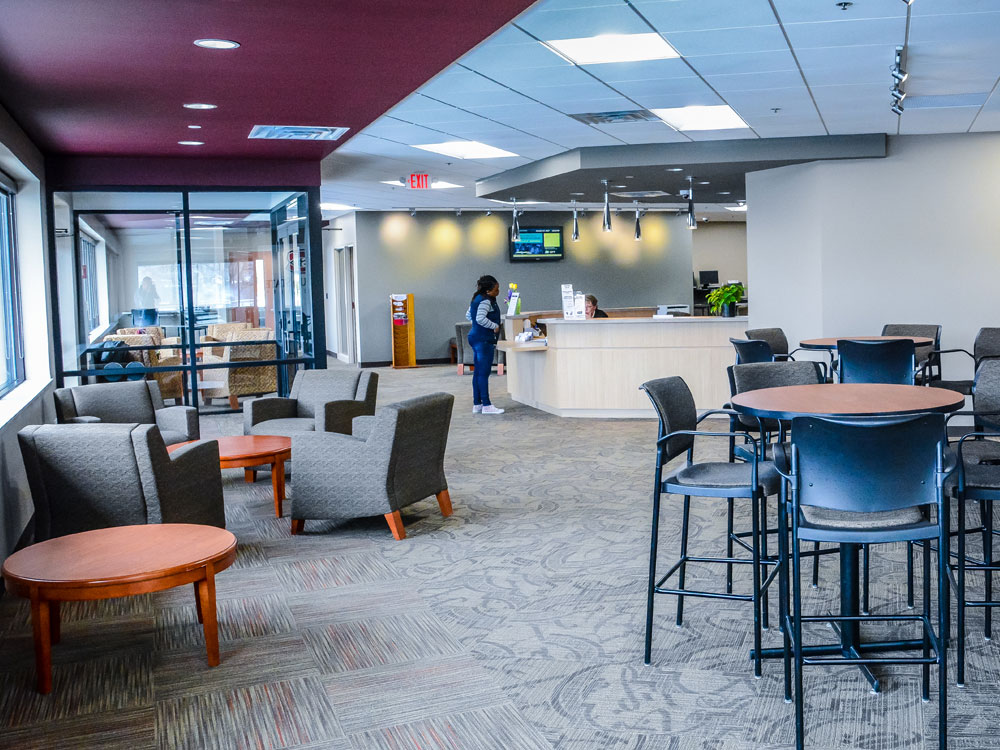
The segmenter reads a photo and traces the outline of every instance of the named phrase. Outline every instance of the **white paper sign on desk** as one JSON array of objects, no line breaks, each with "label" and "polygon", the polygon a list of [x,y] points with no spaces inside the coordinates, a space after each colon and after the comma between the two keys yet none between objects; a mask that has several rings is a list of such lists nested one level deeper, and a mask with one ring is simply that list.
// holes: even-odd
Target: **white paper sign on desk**
[{"label": "white paper sign on desk", "polygon": [[575,302],[573,288],[572,284],[562,284],[561,289],[563,317],[568,320],[574,318]]},{"label": "white paper sign on desk", "polygon": [[513,316],[519,314],[519,292],[513,292],[509,300],[506,315],[509,316]]},{"label": "white paper sign on desk", "polygon": [[584,293],[576,291],[574,299],[574,310],[573,319],[586,319],[585,304],[586,297]]}]

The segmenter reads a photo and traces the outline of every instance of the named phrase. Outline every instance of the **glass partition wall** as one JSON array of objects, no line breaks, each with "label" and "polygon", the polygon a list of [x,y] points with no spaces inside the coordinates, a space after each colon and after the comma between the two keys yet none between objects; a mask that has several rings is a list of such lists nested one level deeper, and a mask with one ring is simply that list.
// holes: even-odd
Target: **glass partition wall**
[{"label": "glass partition wall", "polygon": [[322,290],[312,290],[311,278],[322,279],[321,259],[309,251],[318,246],[310,216],[310,202],[318,202],[318,191],[221,191],[199,192],[82,191],[53,194],[55,286],[58,290],[57,379],[67,385],[149,379],[157,381],[164,400],[219,412],[240,408],[241,398],[272,394],[287,395],[296,369],[326,365],[323,329]]}]

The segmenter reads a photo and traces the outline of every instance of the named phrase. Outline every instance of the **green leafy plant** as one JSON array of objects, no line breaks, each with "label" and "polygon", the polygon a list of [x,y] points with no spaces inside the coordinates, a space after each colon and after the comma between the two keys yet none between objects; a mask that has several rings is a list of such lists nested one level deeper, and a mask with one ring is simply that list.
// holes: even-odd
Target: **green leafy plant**
[{"label": "green leafy plant", "polygon": [[740,282],[735,284],[726,284],[714,290],[707,295],[707,302],[713,314],[718,314],[723,310],[724,306],[739,302],[743,297],[745,293],[745,288]]}]

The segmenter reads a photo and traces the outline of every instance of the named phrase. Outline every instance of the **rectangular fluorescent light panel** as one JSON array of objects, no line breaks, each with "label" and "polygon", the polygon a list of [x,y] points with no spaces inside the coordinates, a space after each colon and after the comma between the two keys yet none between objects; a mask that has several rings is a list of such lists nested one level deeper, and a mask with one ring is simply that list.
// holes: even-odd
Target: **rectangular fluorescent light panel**
[{"label": "rectangular fluorescent light panel", "polygon": [[[431,182],[431,189],[441,189],[458,188],[463,186],[439,180],[435,180]],[[380,183],[398,187],[405,187],[405,184],[397,180],[384,180]]]},{"label": "rectangular fluorescent light panel", "polygon": [[656,33],[639,33],[637,34],[604,34],[591,37],[553,40],[549,40],[544,43],[569,61],[581,65],[615,63],[677,58],[679,54],[665,39]]},{"label": "rectangular fluorescent light panel", "polygon": [[517,154],[476,141],[451,141],[440,143],[418,145],[414,144],[415,148],[461,159],[480,159],[510,157],[517,157]]},{"label": "rectangular fluorescent light panel", "polygon": [[728,105],[712,105],[708,106],[690,106],[677,108],[651,109],[652,112],[677,131],[688,131],[734,129],[744,128],[748,127],[742,118]]}]

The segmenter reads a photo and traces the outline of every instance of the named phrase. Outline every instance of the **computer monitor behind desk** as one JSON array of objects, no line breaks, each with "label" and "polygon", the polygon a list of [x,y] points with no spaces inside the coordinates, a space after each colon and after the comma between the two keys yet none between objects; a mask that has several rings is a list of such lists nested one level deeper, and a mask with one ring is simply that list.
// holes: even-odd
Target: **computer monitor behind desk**
[{"label": "computer monitor behind desk", "polygon": [[718,270],[708,270],[706,271],[699,271],[699,281],[702,287],[707,287],[711,285],[719,285],[719,277]]},{"label": "computer monitor behind desk", "polygon": [[158,312],[156,308],[131,308],[132,324],[133,327],[139,327],[156,326],[158,323]]}]

